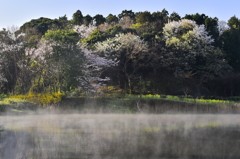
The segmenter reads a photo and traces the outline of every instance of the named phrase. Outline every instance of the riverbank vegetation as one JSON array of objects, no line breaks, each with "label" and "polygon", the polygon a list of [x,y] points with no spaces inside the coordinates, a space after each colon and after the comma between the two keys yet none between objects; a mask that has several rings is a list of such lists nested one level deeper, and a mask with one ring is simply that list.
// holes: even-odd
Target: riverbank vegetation
[{"label": "riverbank vegetation", "polygon": [[[119,104],[123,101],[133,101],[133,108],[124,107],[128,110],[143,110],[144,101],[168,101],[200,105],[208,104],[215,105],[236,106],[240,95],[240,87],[239,83],[240,75],[240,54],[239,50],[240,42],[240,20],[235,16],[231,17],[227,22],[221,21],[216,17],[210,17],[204,14],[187,14],[181,18],[176,12],[170,13],[165,9],[161,11],[152,12],[134,12],[130,10],[124,10],[118,15],[109,14],[106,18],[99,14],[95,16],[84,15],[78,9],[69,20],[66,15],[55,19],[43,18],[33,19],[25,23],[19,28],[14,27],[0,30],[0,91],[8,98],[3,100],[1,105],[10,105],[18,99],[27,101],[43,107],[55,105],[59,105],[69,98],[82,98],[98,100],[116,100]],[[115,107],[122,107],[121,103]]]}]

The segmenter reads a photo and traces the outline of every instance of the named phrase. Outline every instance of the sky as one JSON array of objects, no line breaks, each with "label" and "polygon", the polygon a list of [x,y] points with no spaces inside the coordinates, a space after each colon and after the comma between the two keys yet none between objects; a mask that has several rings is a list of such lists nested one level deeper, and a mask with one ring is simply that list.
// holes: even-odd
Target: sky
[{"label": "sky", "polygon": [[240,18],[240,0],[0,0],[0,29],[15,26],[19,27],[33,19],[37,19],[43,17],[54,19],[66,15],[70,20],[73,14],[78,10],[80,10],[84,16],[88,14],[94,16],[97,14],[101,14],[106,17],[109,13],[116,15],[120,14],[124,10],[132,10],[133,12],[146,11],[154,12],[156,11],[160,11],[165,8],[169,13],[176,12],[182,17],[186,14],[204,13],[206,15],[212,17],[216,17],[220,20],[228,21],[232,16],[236,15],[236,17]]}]

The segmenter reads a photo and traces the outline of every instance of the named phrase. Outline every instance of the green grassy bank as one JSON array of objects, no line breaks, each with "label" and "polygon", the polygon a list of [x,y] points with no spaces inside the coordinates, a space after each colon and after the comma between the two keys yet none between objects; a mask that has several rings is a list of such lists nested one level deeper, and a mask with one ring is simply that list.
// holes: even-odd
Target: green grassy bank
[{"label": "green grassy bank", "polygon": [[0,102],[0,111],[2,112],[9,111],[17,113],[23,113],[29,110],[34,111],[38,109],[44,109],[53,111],[56,110],[60,112],[68,112],[91,113],[240,113],[240,103],[235,101],[222,100],[210,99],[194,99],[189,97],[187,98],[181,96],[159,95],[145,95],[141,96],[133,95],[127,95],[121,98],[85,97],[76,97],[66,98],[63,94],[47,94],[43,95],[37,94],[11,96],[7,98],[3,98]]}]

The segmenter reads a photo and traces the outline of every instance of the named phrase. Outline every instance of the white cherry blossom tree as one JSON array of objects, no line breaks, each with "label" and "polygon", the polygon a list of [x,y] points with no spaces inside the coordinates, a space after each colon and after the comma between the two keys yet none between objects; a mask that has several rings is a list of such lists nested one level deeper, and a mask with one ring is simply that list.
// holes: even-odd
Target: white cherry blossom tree
[{"label": "white cherry blossom tree", "polygon": [[212,44],[214,40],[208,34],[206,30],[204,25],[197,25],[195,21],[190,20],[186,19],[183,19],[178,21],[174,21],[167,23],[163,29],[163,34],[165,39],[166,45],[166,49],[163,54],[162,63],[165,67],[170,68],[174,72],[175,76],[181,76],[196,77],[202,80],[221,74],[224,67],[227,67],[227,64],[224,58],[224,54],[222,53],[220,49],[215,48]]},{"label": "white cherry blossom tree", "polygon": [[147,43],[140,38],[140,37],[130,33],[126,33],[128,34],[118,34],[114,37],[106,40],[105,41],[96,43],[95,46],[96,50],[100,53],[100,55],[108,59],[110,59],[114,61],[119,61],[118,64],[118,68],[120,72],[122,72],[127,80],[128,89],[130,94],[132,93],[131,88],[132,90],[132,80],[134,77],[137,71],[141,66],[142,64],[140,63],[145,57],[147,55],[148,47]]},{"label": "white cherry blossom tree", "polygon": [[83,46],[80,46],[82,50],[84,53],[84,60],[85,58],[83,65],[83,75],[79,77],[78,78],[78,79],[80,83],[80,88],[82,88],[86,93],[93,92],[98,93],[98,89],[111,79],[108,77],[101,77],[102,73],[107,69],[116,66],[118,62],[113,60],[104,58],[105,57],[101,57],[95,52],[90,50]]},{"label": "white cherry blossom tree", "polygon": [[83,39],[87,38],[85,39],[89,38],[89,36],[96,28],[97,30],[97,27],[93,25],[85,26],[87,25],[75,25],[73,28],[73,30],[79,34],[81,38],[85,38]]}]

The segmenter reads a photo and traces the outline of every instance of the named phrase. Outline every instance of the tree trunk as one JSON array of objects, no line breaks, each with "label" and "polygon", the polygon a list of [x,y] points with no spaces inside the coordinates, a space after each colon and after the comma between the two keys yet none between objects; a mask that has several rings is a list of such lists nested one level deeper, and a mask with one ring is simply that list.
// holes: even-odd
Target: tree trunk
[{"label": "tree trunk", "polygon": [[125,73],[128,81],[128,85],[129,89],[128,87],[129,91],[129,94],[132,94],[131,85],[131,81],[130,76],[126,73]]}]

